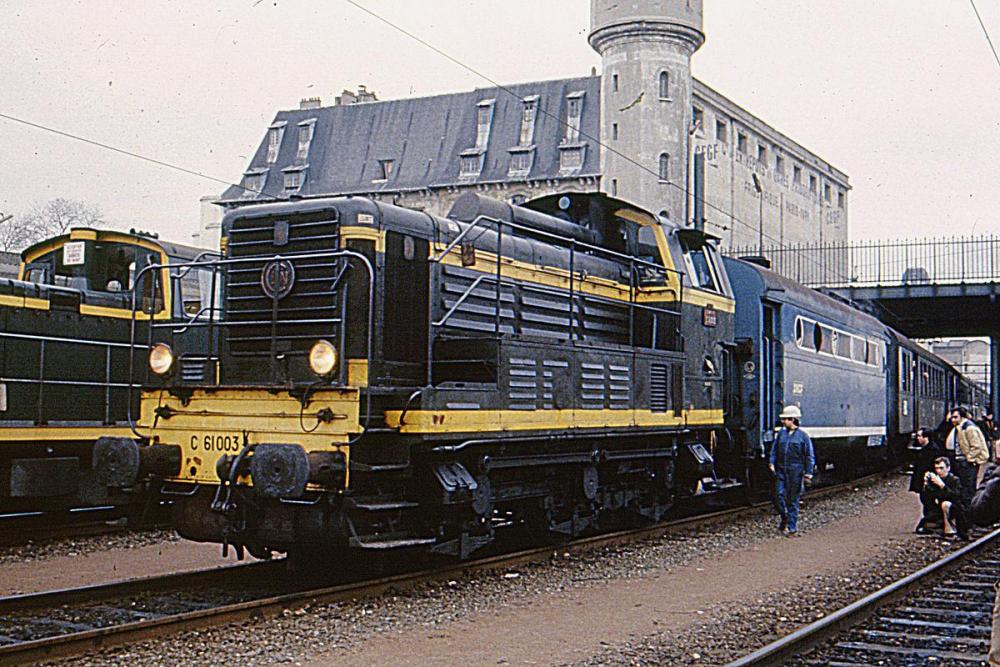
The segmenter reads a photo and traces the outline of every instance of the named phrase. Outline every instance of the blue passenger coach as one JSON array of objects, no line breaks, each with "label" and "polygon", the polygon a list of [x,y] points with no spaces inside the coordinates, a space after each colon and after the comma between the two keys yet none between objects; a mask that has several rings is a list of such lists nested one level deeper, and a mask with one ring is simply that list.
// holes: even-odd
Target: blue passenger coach
[{"label": "blue passenger coach", "polygon": [[888,392],[886,354],[890,344],[889,331],[880,321],[832,298],[798,284],[756,264],[728,258],[724,260],[736,298],[734,359],[732,383],[737,388],[728,417],[730,430],[746,437],[750,458],[764,458],[773,440],[779,412],[786,405],[798,405],[803,413],[803,426],[815,443],[818,465],[833,464],[838,473],[849,474],[861,464],[878,462],[886,458],[886,424]]}]

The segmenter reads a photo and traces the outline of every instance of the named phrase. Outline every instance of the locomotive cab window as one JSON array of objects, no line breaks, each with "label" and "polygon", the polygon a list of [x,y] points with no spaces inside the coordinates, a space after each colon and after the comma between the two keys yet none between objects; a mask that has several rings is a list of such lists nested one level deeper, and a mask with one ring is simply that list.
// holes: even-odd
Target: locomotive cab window
[{"label": "locomotive cab window", "polygon": [[648,226],[639,226],[637,234],[637,257],[644,262],[656,266],[640,265],[638,269],[640,286],[652,286],[665,284],[666,278],[666,271],[660,269],[664,266],[656,240],[655,228]]},{"label": "locomotive cab window", "polygon": [[694,243],[684,239],[683,243],[685,263],[691,282],[694,287],[713,292],[722,293],[721,283],[719,279],[718,261],[713,247],[706,243]]}]

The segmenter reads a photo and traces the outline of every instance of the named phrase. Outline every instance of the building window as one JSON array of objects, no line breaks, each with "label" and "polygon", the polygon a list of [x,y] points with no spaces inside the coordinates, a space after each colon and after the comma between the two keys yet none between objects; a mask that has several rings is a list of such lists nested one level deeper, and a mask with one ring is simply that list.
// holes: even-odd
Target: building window
[{"label": "building window", "polygon": [[846,195],[844,191],[839,191],[837,198],[838,208],[842,209],[845,208],[846,200]]},{"label": "building window", "polygon": [[775,171],[780,175],[785,175],[785,162],[784,157],[780,155],[775,155]]},{"label": "building window", "polygon": [[267,161],[270,165],[276,162],[282,141],[284,132],[285,123],[272,125],[268,131],[267,154]]},{"label": "building window", "polygon": [[668,153],[661,153],[658,162],[658,177],[661,182],[669,182],[669,167],[670,157]]},{"label": "building window", "polygon": [[612,126],[612,140],[618,140],[619,136],[619,127],[618,123],[613,123]]},{"label": "building window", "polygon": [[757,157],[758,161],[762,163],[766,162],[768,151],[767,147],[763,144],[758,144]]},{"label": "building window", "polygon": [[241,196],[244,198],[254,198],[263,191],[267,172],[265,171],[255,171],[244,174],[242,185],[243,189]]},{"label": "building window", "polygon": [[299,129],[298,138],[298,145],[296,159],[305,160],[308,156],[309,150],[314,134],[315,120],[304,121],[298,124]]},{"label": "building window", "polygon": [[560,151],[560,171],[565,172],[578,170],[583,167],[584,155],[584,151],[583,147],[575,147],[571,148],[562,148]]},{"label": "building window", "polygon": [[567,97],[567,117],[565,143],[579,143],[584,91],[570,93]]},{"label": "building window", "polygon": [[461,156],[460,176],[472,176],[480,174],[482,159],[482,154],[477,152],[477,153]]},{"label": "building window", "polygon": [[697,107],[692,107],[692,131],[698,131],[703,128],[704,118],[704,114],[703,110]]},{"label": "building window", "polygon": [[824,200],[829,203],[831,200],[831,188],[829,184],[824,184]]},{"label": "building window", "polygon": [[611,195],[613,196],[617,196],[618,194],[618,180],[613,178],[611,181]]},{"label": "building window", "polygon": [[815,175],[810,174],[809,181],[809,188],[810,192],[814,194],[817,193],[818,180]]},{"label": "building window", "polygon": [[612,74],[612,88],[613,92],[619,92],[619,74]]},{"label": "building window", "polygon": [[669,73],[666,71],[661,71],[659,75],[659,99],[669,99]]},{"label": "building window", "polygon": [[479,102],[477,109],[477,125],[476,148],[485,150],[488,146],[494,107],[494,100],[490,99]]},{"label": "building window", "polygon": [[523,102],[520,136],[520,146],[530,146],[533,141],[533,135],[537,116],[538,96],[526,97]]},{"label": "building window", "polygon": [[738,133],[737,138],[737,150],[741,153],[746,154],[748,146],[747,136],[742,133]]},{"label": "building window", "polygon": [[721,120],[716,120],[716,141],[724,143],[728,142],[727,131],[727,124]]},{"label": "building window", "polygon": [[378,160],[378,174],[376,180],[388,180],[392,175],[394,167],[394,160]]},{"label": "building window", "polygon": [[523,176],[527,175],[532,166],[533,150],[520,150],[514,151],[512,150],[510,159],[509,172],[512,175],[519,175]]},{"label": "building window", "polygon": [[801,185],[802,181],[802,168],[798,165],[793,165],[793,183],[796,185]]},{"label": "building window", "polygon": [[285,172],[284,177],[284,190],[287,192],[293,192],[298,190],[301,188],[303,181],[303,172],[299,170]]}]

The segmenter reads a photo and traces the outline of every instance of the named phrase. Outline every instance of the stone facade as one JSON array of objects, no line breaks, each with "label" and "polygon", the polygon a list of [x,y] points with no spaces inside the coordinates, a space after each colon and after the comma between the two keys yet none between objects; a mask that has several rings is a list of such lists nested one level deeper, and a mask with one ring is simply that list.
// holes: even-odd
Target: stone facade
[{"label": "stone facade", "polygon": [[229,188],[218,202],[226,207],[272,199],[356,194],[444,215],[462,192],[472,190],[512,202],[564,191],[603,191],[675,220],[694,223],[695,161],[704,160],[703,225],[729,248],[756,249],[761,223],[765,246],[846,242],[849,181],[844,173],[691,76],[690,58],[702,42],[702,0],[592,0],[590,44],[602,55],[602,73],[580,78],[538,82],[429,97],[379,101],[372,91],[342,92],[330,107],[311,97],[297,109],[279,112],[247,168],[241,186]]}]

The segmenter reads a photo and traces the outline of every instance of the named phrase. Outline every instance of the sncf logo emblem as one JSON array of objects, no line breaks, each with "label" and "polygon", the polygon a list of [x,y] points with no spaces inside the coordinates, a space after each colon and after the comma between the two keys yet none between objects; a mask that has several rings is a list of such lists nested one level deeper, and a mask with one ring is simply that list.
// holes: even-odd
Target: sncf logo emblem
[{"label": "sncf logo emblem", "polygon": [[267,263],[261,273],[261,286],[265,295],[274,300],[279,300],[290,294],[295,282],[295,269],[291,262],[285,259],[277,259]]}]

